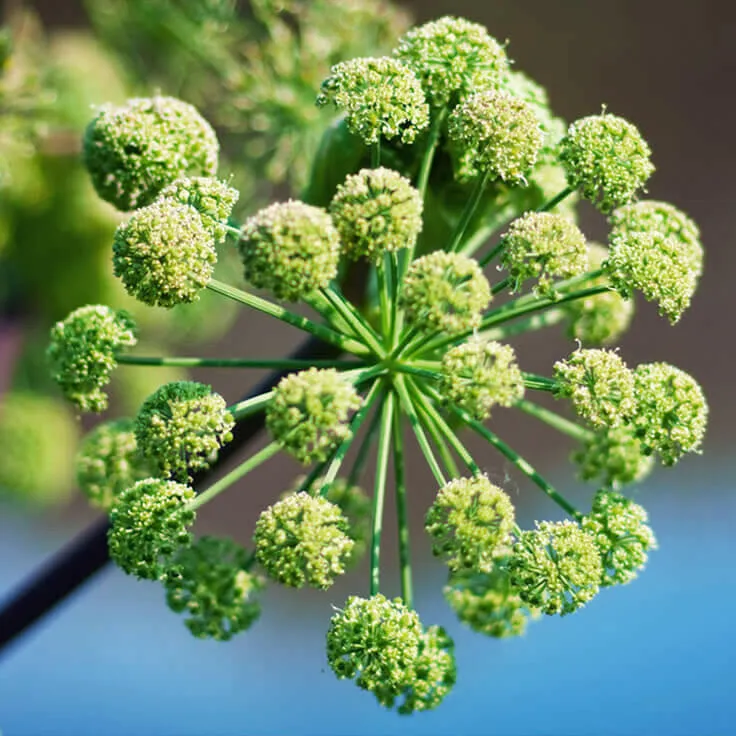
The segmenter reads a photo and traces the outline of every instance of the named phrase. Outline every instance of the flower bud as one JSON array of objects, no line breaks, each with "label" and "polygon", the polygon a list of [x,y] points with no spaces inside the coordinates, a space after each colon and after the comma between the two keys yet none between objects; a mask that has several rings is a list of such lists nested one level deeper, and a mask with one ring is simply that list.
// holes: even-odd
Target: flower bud
[{"label": "flower bud", "polygon": [[349,523],[338,507],[321,497],[302,492],[288,496],[267,509],[261,514],[256,524],[254,539],[257,559],[271,578],[282,584],[298,588],[308,585],[312,587],[326,589],[333,584],[335,577],[344,573],[346,561],[351,553],[354,543],[347,534]]},{"label": "flower bud", "polygon": [[513,221],[503,236],[502,264],[513,281],[513,290],[518,290],[522,283],[530,279],[538,279],[534,291],[540,295],[554,294],[552,283],[555,278],[567,278],[585,273],[587,265],[587,251],[585,237],[574,222],[562,216],[544,212],[529,212]]},{"label": "flower bud", "polygon": [[142,579],[160,580],[170,570],[174,553],[191,543],[191,535],[187,529],[194,523],[195,512],[186,506],[196,496],[190,487],[171,481],[150,478],[139,481],[121,493],[113,505],[110,514],[110,528],[108,532],[108,546],[111,559],[126,573]]},{"label": "flower bud", "polygon": [[358,409],[363,403],[352,385],[334,369],[311,369],[291,374],[282,379],[274,390],[273,396],[266,409],[266,427],[274,439],[282,444],[284,449],[304,464],[325,460],[338,445],[351,436],[348,420],[350,411]]},{"label": "flower bud", "polygon": [[439,388],[443,398],[468,412],[474,418],[481,421],[488,418],[494,405],[508,407],[523,397],[525,390],[523,376],[516,362],[516,354],[511,346],[492,341],[485,341],[481,339],[473,339],[447,350],[442,359],[442,375]]},{"label": "flower bud", "polygon": [[499,179],[510,184],[525,183],[525,178],[535,164],[543,142],[542,130],[531,106],[522,100],[505,92],[485,90],[471,95],[452,112],[448,124],[448,132],[455,152],[459,159],[458,168],[461,178],[468,179],[485,172],[493,179]]},{"label": "flower bud", "polygon": [[212,537],[202,537],[190,546],[180,549],[173,561],[174,568],[164,579],[167,604],[174,612],[188,614],[184,623],[195,637],[226,641],[238,633],[248,629],[260,616],[261,608],[256,596],[264,586],[262,578],[248,572],[249,554],[244,548],[228,539]]},{"label": "flower bud", "polygon": [[620,357],[614,351],[599,349],[578,349],[565,360],[556,362],[554,367],[555,377],[558,382],[556,396],[571,399],[576,412],[594,428],[608,428],[620,426],[631,419],[636,409],[636,402],[634,396],[634,376]]},{"label": "flower bud", "polygon": [[145,304],[170,308],[178,304],[194,302],[199,298],[199,293],[209,282],[217,259],[213,233],[204,223],[196,209],[169,199],[159,199],[154,203],[134,212],[129,221],[120,225],[116,230],[113,247],[114,274],[120,278],[129,294]]},{"label": "flower bud", "polygon": [[227,234],[225,226],[239,197],[239,192],[218,179],[211,177],[186,177],[175,181],[161,191],[160,198],[174,200],[184,205],[189,205],[198,211],[204,225],[212,234],[217,243],[223,242]]},{"label": "flower bud", "polygon": [[420,81],[410,69],[394,59],[384,58],[358,58],[339,63],[332,67],[330,75],[322,84],[320,94],[317,99],[317,106],[324,106],[331,103],[345,115],[349,130],[357,135],[368,145],[377,143],[381,137],[388,139],[399,138],[404,143],[412,143],[416,137],[429,124],[429,110]]},{"label": "flower bud", "polygon": [[584,518],[581,525],[594,539],[602,559],[602,571],[601,586],[608,586],[627,583],[636,578],[638,573],[646,564],[649,550],[657,548],[656,538],[648,524],[648,517],[644,508],[618,493],[607,490],[601,490],[596,494],[590,515]]},{"label": "flower bud", "polygon": [[480,572],[490,572],[494,565],[494,560],[499,550],[508,544],[515,521],[514,507],[508,495],[484,476],[477,476],[473,478],[458,478],[451,481],[440,489],[434,502],[425,516],[425,528],[434,541],[433,554],[443,558],[451,571],[467,569]]},{"label": "flower bud", "polygon": [[422,227],[422,200],[418,192],[407,179],[392,170],[380,168],[373,170],[363,169],[355,175],[348,176],[344,184],[340,185],[329,207],[329,211],[342,242],[346,254],[355,259],[363,257],[373,261],[379,261],[384,252],[393,252],[402,248],[413,248]]},{"label": "flower bud", "polygon": [[227,411],[226,402],[219,394],[213,393],[210,386],[190,381],[180,381],[163,385],[144,401],[135,420],[135,434],[140,451],[162,476],[168,476],[181,480],[189,479],[193,472],[207,468],[216,459],[219,448],[232,440],[233,416]]},{"label": "flower bud", "polygon": [[509,565],[511,584],[517,589],[522,600],[528,605],[548,615],[572,613],[589,601],[598,593],[603,570],[599,551],[592,536],[571,521],[537,523],[535,531],[524,531],[514,546]]},{"label": "flower bud", "polygon": [[643,201],[616,210],[611,217],[612,226],[609,256],[603,264],[613,284],[623,296],[629,297],[634,289],[640,290],[647,300],[658,302],[660,314],[665,315],[674,325],[689,305],[702,271],[703,253],[698,227],[683,213],[665,202]]},{"label": "flower bud", "polygon": [[644,186],[655,169],[650,160],[651,150],[636,127],[624,119],[607,113],[579,119],[570,126],[560,145],[559,158],[566,170],[568,185],[594,204],[600,211],[606,213],[631,201]]},{"label": "flower bud", "polygon": [[708,416],[708,406],[701,387],[695,379],[684,371],[665,363],[640,364],[634,371],[636,399],[638,406],[634,423],[637,434],[646,452],[657,452],[664,465],[673,465],[687,452],[699,452],[706,429]]},{"label": "flower bud", "polygon": [[508,64],[504,49],[487,31],[482,25],[460,18],[447,16],[411,29],[401,37],[394,55],[414,72],[421,82],[430,103],[433,107],[441,107],[457,101],[478,90],[498,86]]},{"label": "flower bud", "polygon": [[272,204],[247,220],[242,229],[239,245],[239,250],[244,267],[246,280],[256,287],[270,290],[276,297],[296,302],[314,291],[327,286],[336,275],[340,252],[339,237],[330,217],[325,210],[296,201]]},{"label": "flower bud", "polygon": [[107,408],[108,396],[102,389],[109,383],[111,374],[117,365],[116,354],[126,348],[134,346],[137,341],[135,323],[125,311],[116,311],[103,305],[89,305],[75,310],[52,328],[50,342],[47,351],[52,376],[59,385],[64,395],[82,411],[100,412]]},{"label": "flower bud", "polygon": [[400,304],[405,310],[407,322],[424,333],[443,332],[451,335],[475,328],[480,324],[482,312],[492,300],[490,286],[477,261],[461,254],[435,251],[414,261],[408,269],[400,295]]},{"label": "flower bud", "polygon": [[215,174],[218,164],[219,145],[214,131],[193,106],[172,97],[131,98],[122,106],[104,105],[85,131],[83,143],[83,158],[95,188],[100,197],[121,210],[127,211],[150,204],[156,199],[163,188],[182,176],[210,176]]}]

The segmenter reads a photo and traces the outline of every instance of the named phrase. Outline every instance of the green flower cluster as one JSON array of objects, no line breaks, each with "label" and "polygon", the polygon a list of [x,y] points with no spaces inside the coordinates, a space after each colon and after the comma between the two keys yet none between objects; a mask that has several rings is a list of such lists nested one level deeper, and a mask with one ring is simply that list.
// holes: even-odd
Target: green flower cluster
[{"label": "green flower cluster", "polygon": [[[369,548],[369,595],[350,598],[333,616],[327,636],[327,660],[334,673],[373,693],[380,703],[405,714],[438,706],[456,681],[452,641],[441,628],[423,625],[415,611],[408,520],[417,501],[414,474],[407,473],[407,435],[410,431],[431,472],[435,491],[424,527],[450,574],[444,595],[462,623],[493,637],[518,636],[537,614],[566,615],[583,608],[603,588],[633,580],[656,545],[645,510],[620,493],[622,488],[645,477],[657,458],[666,466],[701,448],[708,410],[703,391],[691,376],[663,362],[629,368],[616,350],[597,347],[615,341],[629,325],[633,288],[655,301],[673,322],[688,305],[703,263],[698,229],[670,204],[634,201],[652,171],[648,147],[632,124],[607,113],[574,122],[565,133],[543,90],[508,65],[502,46],[475,23],[446,17],[407,32],[391,56],[340,60],[324,82],[316,102],[337,107],[342,122],[327,121],[305,201],[273,203],[237,226],[230,213],[237,195],[208,172],[181,171],[174,135],[160,134],[155,146],[172,171],[147,173],[126,160],[109,173],[138,209],[116,235],[115,266],[128,289],[143,301],[165,307],[196,299],[202,288],[302,331],[330,346],[332,358],[158,358],[124,354],[136,337],[125,317],[101,307],[87,308],[56,327],[50,352],[55,374],[68,396],[83,408],[102,406],[99,394],[115,364],[282,370],[273,388],[229,406],[209,386],[192,382],[165,383],[143,402],[134,423],[100,428],[87,441],[79,463],[92,498],[111,507],[110,555],[127,573],[164,582],[172,609],[188,614],[187,625],[194,634],[223,640],[251,626],[257,615],[258,566],[271,580],[292,587],[328,588]],[[282,451],[310,470],[255,521],[252,555],[225,540],[193,540],[189,530],[196,510]],[[490,415],[495,406],[512,407],[579,443],[572,461],[598,491],[585,515],[497,433]],[[511,496],[464,437],[475,434],[569,517],[519,529]],[[582,345],[544,376],[521,370],[511,338],[563,322]],[[212,484],[205,473],[240,421],[256,422],[258,415],[271,440]],[[395,495],[401,597],[390,601],[382,592],[384,517],[389,493]],[[212,279],[214,244],[229,233],[235,234],[246,281],[264,296]],[[610,216],[611,236],[608,250],[588,244],[573,215],[578,194]],[[547,392],[572,411],[572,419],[535,400],[537,392]],[[372,499],[359,489],[374,456]],[[139,478],[141,455],[156,477]]]}]

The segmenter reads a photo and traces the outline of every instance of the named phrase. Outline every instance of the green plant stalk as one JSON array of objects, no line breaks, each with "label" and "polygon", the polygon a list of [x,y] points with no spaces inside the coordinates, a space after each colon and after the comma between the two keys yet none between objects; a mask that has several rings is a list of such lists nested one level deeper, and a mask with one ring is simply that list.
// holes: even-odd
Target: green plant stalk
[{"label": "green plant stalk", "polygon": [[320,493],[323,497],[327,495],[330,485],[335,479],[344,460],[349,450],[353,443],[355,437],[371,408],[381,393],[381,380],[376,380],[372,386],[362,406],[355,414],[350,424],[350,434],[338,447],[331,460],[323,481]]},{"label": "green plant stalk", "polygon": [[562,309],[550,310],[538,314],[534,314],[525,320],[518,321],[512,324],[501,327],[490,328],[479,333],[480,336],[488,340],[504,340],[512,336],[556,325],[565,319],[566,315]]},{"label": "green plant stalk", "polygon": [[408,418],[422,452],[439,487],[445,486],[446,481],[441,468],[435,457],[429,442],[419,419],[414,405],[409,395],[406,385],[405,380],[403,376],[397,376],[394,381],[394,385],[402,407]]},{"label": "green plant stalk", "polygon": [[410,390],[417,404],[424,413],[434,422],[438,429],[444,436],[447,441],[467,466],[474,475],[480,475],[482,471],[475,462],[470,453],[454,432],[449,426],[436,408],[427,398],[413,381],[410,384]]},{"label": "green plant stalk", "polygon": [[227,488],[250,472],[265,462],[281,450],[281,444],[278,442],[272,442],[255,454],[250,457],[211,486],[188,504],[189,510],[196,510],[214,498]]},{"label": "green plant stalk", "polygon": [[595,436],[593,432],[573,422],[546,408],[524,399],[514,402],[514,406],[520,409],[529,415],[533,416],[566,435],[576,440],[583,442],[589,441]]},{"label": "green plant stalk", "polygon": [[211,279],[206,288],[220,294],[300,329],[344,350],[357,355],[365,356],[370,353],[367,347],[361,343],[349,338],[323,325],[318,324],[306,318],[289,311],[278,305],[246,292],[213,279]]},{"label": "green plant stalk", "polygon": [[120,354],[116,356],[116,360],[120,365],[161,366],[192,368],[243,368],[297,370],[307,369],[311,367],[326,368],[349,369],[363,366],[362,362],[354,360],[337,360],[253,359],[229,358],[218,359],[187,357],[152,357]]},{"label": "green plant stalk", "polygon": [[359,485],[360,478],[367,462],[379,428],[381,416],[381,411],[377,409],[374,413],[359,447],[357,454],[349,475],[347,481],[349,486]]},{"label": "green plant stalk", "polygon": [[540,390],[550,392],[555,392],[558,388],[558,382],[554,379],[526,372],[522,372],[525,388]]},{"label": "green plant stalk", "polygon": [[393,408],[394,396],[393,392],[389,392],[383,405],[379,432],[379,436],[373,510],[370,570],[370,595],[374,596],[379,592],[380,580],[380,550],[388,464],[391,441],[391,426],[393,419]]},{"label": "green plant stalk", "polygon": [[560,192],[560,193],[549,200],[544,204],[536,211],[541,212],[547,212],[551,210],[563,201],[564,199],[575,191],[573,187],[567,187]]},{"label": "green plant stalk", "polygon": [[408,510],[403,438],[400,407],[398,402],[394,400],[393,433],[396,508],[398,527],[398,545],[402,599],[408,608],[413,608],[413,591]]},{"label": "green plant stalk", "polygon": [[471,220],[474,215],[481,198],[490,179],[490,173],[486,170],[478,180],[470,197],[466,204],[460,219],[453,234],[451,241],[445,250],[448,252],[454,252],[460,250],[463,237]]},{"label": "green plant stalk", "polygon": [[377,355],[383,357],[385,352],[379,342],[378,337],[370,326],[351,304],[340,294],[332,287],[320,290],[323,295],[351,328],[357,338]]},{"label": "green plant stalk", "polygon": [[443,435],[435,423],[426,414],[420,406],[419,408],[419,414],[425,428],[430,435],[444,466],[446,473],[451,477],[459,477],[460,473],[457,464]]},{"label": "green plant stalk", "polygon": [[235,404],[227,409],[232,414],[234,419],[238,421],[259,411],[264,410],[271,399],[273,395],[273,391],[269,391],[262,394],[246,399]]}]

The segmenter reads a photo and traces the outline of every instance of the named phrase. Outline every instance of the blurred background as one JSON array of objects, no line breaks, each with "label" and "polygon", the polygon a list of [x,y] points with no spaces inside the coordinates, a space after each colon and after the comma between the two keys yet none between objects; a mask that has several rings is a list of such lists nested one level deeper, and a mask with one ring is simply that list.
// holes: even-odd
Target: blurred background
[{"label": "blurred background", "polygon": [[[80,304],[98,301],[134,309],[145,341],[141,353],[276,356],[291,350],[300,336],[289,329],[207,302],[163,314],[129,303],[110,274],[109,249],[119,214],[96,199],[78,160],[79,138],[94,105],[158,91],[193,101],[217,126],[224,148],[222,174],[232,174],[242,194],[240,213],[247,215],[272,197],[300,190],[324,120],[312,105],[313,93],[333,61],[388,50],[412,17],[420,21],[450,13],[484,23],[521,69],[547,88],[554,111],[568,121],[600,111],[602,106],[635,122],[651,145],[657,170],[647,196],[673,202],[700,223],[706,252],[705,274],[692,306],[674,329],[640,300],[633,326],[619,343],[627,363],[667,360],[698,377],[711,403],[710,426],[703,455],[684,459],[675,469],[660,469],[632,493],[647,509],[661,545],[639,581],[602,594],[576,616],[533,623],[523,639],[492,641],[461,626],[443,599],[444,567],[431,558],[421,519],[432,498],[432,478],[415,456],[410,476],[417,607],[424,622],[444,624],[456,641],[459,683],[437,711],[405,718],[381,710],[370,695],[334,678],[324,659],[324,636],[333,607],[367,586],[365,564],[323,594],[268,588],[259,623],[227,645],[195,640],[164,604],[162,590],[107,568],[7,651],[0,661],[0,730],[5,734],[327,734],[432,733],[564,734],[735,733],[732,666],[736,645],[731,613],[736,603],[736,463],[733,458],[733,297],[736,104],[732,92],[736,63],[736,5],[714,0],[697,3],[621,0],[603,5],[576,1],[404,2],[392,7],[381,0],[303,3],[299,37],[289,25],[269,44],[262,27],[273,3],[218,0],[51,0],[27,3],[5,1],[0,49],[0,494],[0,596],[10,592],[29,572],[97,517],[73,491],[73,446],[86,427],[61,403],[45,376],[43,350],[50,325]],[[288,487],[299,468],[282,461],[265,467],[202,511],[197,531],[227,534],[247,544],[259,511]],[[586,507],[592,491],[573,482],[567,443],[525,417],[498,412],[498,432],[580,505]],[[485,470],[515,496],[522,527],[557,511],[498,457],[470,442]],[[544,374],[575,345],[554,329],[516,341],[523,367]],[[151,389],[174,376],[122,367],[117,373],[112,414],[131,414]],[[234,400],[264,375],[199,372],[192,374]],[[387,595],[399,593],[390,517],[384,571]],[[605,223],[592,209],[580,208],[580,224],[591,238],[605,239]],[[224,253],[219,267],[238,278],[237,269]]]}]

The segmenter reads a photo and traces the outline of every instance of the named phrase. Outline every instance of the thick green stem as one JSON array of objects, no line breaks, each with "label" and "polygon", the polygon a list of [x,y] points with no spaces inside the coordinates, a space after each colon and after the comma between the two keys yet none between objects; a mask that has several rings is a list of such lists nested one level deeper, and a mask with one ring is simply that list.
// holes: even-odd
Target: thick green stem
[{"label": "thick green stem", "polygon": [[207,287],[213,291],[282,321],[317,337],[348,352],[358,355],[366,355],[370,352],[366,346],[327,327],[313,322],[282,307],[259,297],[213,279],[211,279]]},{"label": "thick green stem", "polygon": [[410,390],[421,411],[433,422],[448,442],[474,475],[480,475],[481,471],[469,452],[432,403],[427,398],[416,385],[412,383]]},{"label": "thick green stem", "polygon": [[393,408],[394,396],[393,392],[389,392],[383,405],[380,425],[378,451],[376,465],[376,475],[374,491],[370,571],[370,595],[374,596],[379,592],[380,580],[380,550],[388,464],[391,441],[391,426],[393,419]]},{"label": "thick green stem", "polygon": [[505,242],[501,241],[486,254],[483,258],[479,260],[479,265],[483,268],[491,262],[499,255],[500,255],[504,248],[504,243]]},{"label": "thick green stem", "polygon": [[460,472],[445,438],[440,430],[434,421],[424,413],[420,407],[419,412],[423,421],[424,425],[429,433],[442,461],[445,470],[450,477],[459,477]]},{"label": "thick green stem", "polygon": [[554,379],[526,372],[522,372],[525,387],[531,389],[553,392],[557,390],[558,386],[558,382]]},{"label": "thick green stem", "polygon": [[215,483],[188,504],[188,508],[192,510],[196,510],[211,500],[224,490],[269,459],[279,451],[281,447],[280,443],[276,442],[272,442],[257,453],[246,460]]},{"label": "thick green stem", "polygon": [[348,485],[352,486],[359,484],[361,476],[367,462],[379,428],[381,416],[381,410],[376,410],[362,440],[356,457],[348,477]]},{"label": "thick green stem", "polygon": [[540,329],[558,324],[565,319],[566,315],[564,311],[560,309],[546,311],[540,314],[533,315],[526,319],[501,327],[491,328],[478,334],[486,340],[505,340],[512,336]]},{"label": "thick green stem", "polygon": [[469,200],[466,205],[450,242],[446,249],[448,253],[460,250],[463,237],[471,220],[474,215],[481,198],[490,179],[490,174],[487,170],[481,176],[477,182]]},{"label": "thick green stem", "polygon": [[323,295],[351,328],[357,338],[380,357],[384,356],[385,352],[380,344],[377,335],[356,309],[340,294],[331,287],[320,290]]},{"label": "thick green stem", "polygon": [[527,400],[521,399],[513,405],[526,413],[537,418],[566,435],[571,437],[579,441],[584,442],[591,440],[594,436],[593,432],[571,421],[548,409]]},{"label": "thick green stem", "polygon": [[362,406],[355,414],[350,424],[350,434],[339,446],[333,456],[323,480],[320,492],[322,496],[326,496],[329,490],[330,484],[334,481],[345,458],[353,442],[356,435],[364,421],[367,415],[380,393],[380,389],[381,381],[375,381],[370,390]]},{"label": "thick green stem", "polygon": [[506,277],[501,281],[494,285],[491,289],[491,294],[494,296],[507,288],[512,285],[513,281],[510,277]]},{"label": "thick green stem", "polygon": [[228,408],[234,419],[238,421],[257,412],[264,410],[270,401],[273,395],[273,390],[265,393],[246,399],[235,404]]},{"label": "thick green stem", "polygon": [[417,179],[416,187],[420,194],[423,202],[425,198],[430,174],[434,158],[438,145],[443,125],[448,113],[448,107],[443,107],[437,114],[431,126]]},{"label": "thick green stem", "polygon": [[298,370],[307,369],[311,367],[347,369],[361,367],[361,362],[354,360],[305,360],[283,359],[251,359],[229,358],[215,359],[191,357],[151,357],[121,354],[116,356],[116,360],[119,364],[147,366],[162,366],[192,368],[243,368],[266,369]]},{"label": "thick green stem", "polygon": [[380,167],[381,159],[381,142],[380,138],[373,145],[371,148],[371,167],[375,169]]},{"label": "thick green stem", "polygon": [[397,376],[394,380],[394,385],[404,412],[408,418],[422,452],[439,487],[445,486],[446,481],[441,468],[435,457],[431,447],[418,416],[415,407],[407,389],[405,378],[402,376]]},{"label": "thick green stem", "polygon": [[399,557],[402,599],[408,608],[413,608],[413,594],[408,509],[403,439],[401,422],[402,416],[398,402],[394,402],[393,433],[396,509],[397,513],[398,531]]},{"label": "thick green stem", "polygon": [[548,201],[540,207],[537,211],[540,212],[547,212],[553,209],[568,196],[575,191],[572,187],[567,187],[557,195]]}]

